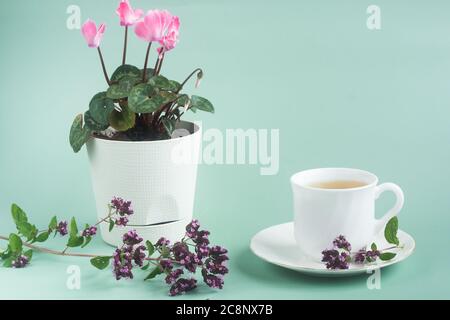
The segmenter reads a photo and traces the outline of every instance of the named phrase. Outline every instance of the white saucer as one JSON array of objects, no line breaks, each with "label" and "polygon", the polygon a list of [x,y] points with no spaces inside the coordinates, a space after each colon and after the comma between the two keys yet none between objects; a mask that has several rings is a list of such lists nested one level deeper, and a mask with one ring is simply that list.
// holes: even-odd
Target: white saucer
[{"label": "white saucer", "polygon": [[[343,270],[327,270],[324,263],[318,262],[311,259],[300,253],[295,241],[294,236],[293,223],[291,222],[270,227],[261,231],[254,236],[251,241],[250,247],[253,253],[260,258],[270,263],[286,268],[297,271],[314,275],[325,276],[344,276],[365,273],[370,270],[378,269],[392,265],[402,261],[413,253],[415,246],[415,241],[410,235],[403,231],[399,230],[397,235],[400,241],[402,249],[396,249],[389,251],[397,254],[396,257],[389,261],[378,261],[374,263],[361,265],[355,264],[350,264],[349,269]],[[374,242],[381,248],[391,247],[384,239],[382,234]]]}]

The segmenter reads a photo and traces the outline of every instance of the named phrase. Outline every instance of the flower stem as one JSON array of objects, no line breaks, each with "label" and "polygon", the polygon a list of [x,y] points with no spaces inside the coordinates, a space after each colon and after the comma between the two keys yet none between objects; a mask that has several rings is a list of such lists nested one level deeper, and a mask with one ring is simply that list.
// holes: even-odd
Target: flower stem
[{"label": "flower stem", "polygon": [[124,43],[123,54],[122,65],[125,65],[126,63],[127,50],[128,34],[128,26],[125,26],[125,32]]},{"label": "flower stem", "polygon": [[[28,243],[23,243],[23,245],[29,248],[40,252],[45,253],[62,256],[84,257],[94,258],[99,256],[97,255],[90,254],[72,253],[64,253],[67,248],[63,251],[58,251],[33,245]],[[0,239],[8,241],[10,239],[8,238],[0,235]]]},{"label": "flower stem", "polygon": [[200,68],[198,68],[194,70],[184,81],[180,86],[179,90],[176,92],[178,93],[182,90],[184,86],[194,75],[195,74],[198,72],[202,72],[202,69]]},{"label": "flower stem", "polygon": [[147,73],[147,69],[149,57],[151,46],[152,46],[152,42],[149,42],[149,46],[148,44],[145,60],[143,74],[143,82],[146,82]]},{"label": "flower stem", "polygon": [[98,49],[99,56],[101,61],[102,68],[104,75],[106,81],[109,86],[111,83],[108,75],[107,72],[104,61],[102,53],[100,47],[96,48]]},{"label": "flower stem", "polygon": [[158,65],[156,72],[156,75],[159,75],[161,70],[165,55],[165,54],[163,51],[160,56],[160,57]]}]

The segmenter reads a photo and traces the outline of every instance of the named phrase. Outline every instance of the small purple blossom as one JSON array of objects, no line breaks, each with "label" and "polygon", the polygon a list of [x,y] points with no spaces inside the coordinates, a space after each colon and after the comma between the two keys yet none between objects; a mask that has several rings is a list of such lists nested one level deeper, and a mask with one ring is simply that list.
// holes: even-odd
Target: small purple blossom
[{"label": "small purple blossom", "polygon": [[361,249],[355,254],[354,259],[355,263],[360,264],[364,263],[366,258],[366,251],[363,249]]},{"label": "small purple blossom", "polygon": [[166,276],[165,281],[168,284],[174,284],[178,279],[184,272],[182,269],[177,269],[172,271]]},{"label": "small purple blossom", "polygon": [[88,227],[83,231],[82,236],[85,237],[95,236],[97,232],[97,227],[93,226],[89,227]]},{"label": "small purple blossom", "polygon": [[339,269],[348,269],[349,267],[349,263],[351,259],[349,253],[347,252],[339,252],[339,251],[335,249],[330,249],[332,250],[326,250],[322,251],[323,259],[322,257],[322,262],[326,262],[326,268],[334,270]]},{"label": "small purple blossom", "polygon": [[126,216],[132,215],[134,214],[134,210],[133,212],[131,201],[126,201],[123,199],[119,197],[114,197],[111,202],[111,206],[116,210],[119,215],[123,216],[128,215]]},{"label": "small purple blossom", "polygon": [[134,249],[133,258],[134,263],[140,267],[142,267],[144,263],[146,256],[145,252],[147,250],[146,247],[141,245]]},{"label": "small purple blossom", "polygon": [[132,253],[133,249],[132,246],[128,246],[121,249],[116,249],[113,255],[113,272],[117,281],[123,278],[127,279],[133,279],[133,275],[132,270],[133,266],[132,263],[133,257]]},{"label": "small purple blossom", "polygon": [[197,257],[200,259],[202,259],[208,256],[210,252],[210,248],[207,246],[200,245],[202,246],[197,246],[196,245],[195,250],[197,254]]},{"label": "small purple blossom", "polygon": [[339,249],[343,249],[349,252],[351,251],[351,245],[346,239],[343,235],[341,235],[337,237],[333,242],[334,247]]},{"label": "small purple blossom", "polygon": [[25,266],[29,264],[29,260],[27,256],[23,255],[22,255],[18,257],[12,262],[12,267],[15,268],[22,268],[27,267]]},{"label": "small purple blossom", "polygon": [[185,243],[178,242],[173,246],[172,250],[176,261],[190,272],[194,273],[197,267],[197,266],[201,265],[201,261],[197,256],[196,254],[190,252],[188,247]]},{"label": "small purple blossom", "polygon": [[224,284],[224,281],[222,277],[210,274],[207,273],[206,270],[203,270],[202,273],[203,279],[206,284],[210,287],[216,289],[222,289]]},{"label": "small purple blossom", "polygon": [[115,225],[120,226],[127,226],[127,225],[129,221],[129,219],[125,216],[124,216],[117,218],[115,221]]},{"label": "small purple blossom", "polygon": [[192,238],[196,237],[197,231],[199,230],[200,226],[199,221],[197,220],[192,220],[192,222],[186,226],[186,235],[188,238]]},{"label": "small purple blossom", "polygon": [[161,238],[156,242],[155,247],[160,248],[164,246],[168,246],[170,245],[170,241],[163,237]]},{"label": "small purple blossom", "polygon": [[67,227],[68,225],[67,221],[60,221],[56,229],[57,232],[62,236],[64,236],[68,234],[68,230]]},{"label": "small purple blossom", "polygon": [[124,234],[123,237],[123,242],[124,244],[132,246],[141,243],[143,240],[143,238],[139,236],[135,230],[131,230]]},{"label": "small purple blossom", "polygon": [[170,295],[173,296],[179,295],[185,293],[194,289],[197,287],[197,280],[193,278],[191,279],[187,279],[181,278],[183,279],[178,279],[172,286],[170,290]]},{"label": "small purple blossom", "polygon": [[213,256],[219,256],[227,254],[228,252],[229,251],[224,248],[219,246],[214,246],[210,248],[210,255]]},{"label": "small purple blossom", "polygon": [[163,271],[171,271],[173,268],[173,264],[171,260],[167,259],[161,259],[159,263]]}]

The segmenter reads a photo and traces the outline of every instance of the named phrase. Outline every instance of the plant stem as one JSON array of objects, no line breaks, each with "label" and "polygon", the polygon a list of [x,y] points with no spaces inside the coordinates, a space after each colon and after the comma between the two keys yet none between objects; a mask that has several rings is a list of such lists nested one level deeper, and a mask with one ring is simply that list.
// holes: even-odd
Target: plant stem
[{"label": "plant stem", "polygon": [[[58,251],[33,245],[28,243],[23,243],[23,245],[31,249],[41,252],[55,255],[64,256],[82,257],[86,257],[93,258],[98,257],[98,255],[89,254],[73,253],[66,253],[63,251]],[[0,236],[1,241],[2,240],[8,240],[10,239],[3,236]]]},{"label": "plant stem", "polygon": [[98,47],[98,52],[100,57],[102,68],[104,75],[106,81],[109,86],[111,83],[109,78],[107,72],[104,61],[102,53],[100,47]]},{"label": "plant stem", "polygon": [[159,60],[158,69],[157,67],[156,75],[159,75],[161,70],[165,55],[165,52],[162,52],[161,54],[161,58]]},{"label": "plant stem", "polygon": [[125,32],[124,43],[123,54],[122,65],[125,65],[126,63],[127,50],[128,34],[128,26],[125,26]]},{"label": "plant stem", "polygon": [[198,68],[194,70],[184,81],[180,86],[179,90],[176,92],[178,93],[182,90],[185,84],[193,77],[195,73],[200,72],[202,72],[202,69],[200,68]]},{"label": "plant stem", "polygon": [[150,51],[152,44],[152,42],[149,42],[149,46],[148,44],[145,60],[143,74],[143,82],[146,82],[147,70],[148,63]]}]

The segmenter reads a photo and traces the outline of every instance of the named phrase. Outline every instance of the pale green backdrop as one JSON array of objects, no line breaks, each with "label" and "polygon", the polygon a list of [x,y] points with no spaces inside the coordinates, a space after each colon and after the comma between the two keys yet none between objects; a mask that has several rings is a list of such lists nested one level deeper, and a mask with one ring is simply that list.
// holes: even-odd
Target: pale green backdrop
[{"label": "pale green backdrop", "polygon": [[[382,298],[450,298],[450,187],[450,110],[450,3],[446,1],[408,1],[404,0],[274,1],[181,1],[133,0],[134,6],[146,8],[166,8],[180,16],[182,22],[181,43],[168,55],[163,71],[168,77],[182,80],[194,67],[203,66],[206,77],[198,94],[208,97],[216,105],[217,115],[201,114],[192,119],[202,120],[205,128],[280,129],[280,170],[276,176],[260,176],[257,166],[200,166],[195,211],[204,226],[211,230],[213,242],[227,246],[231,253],[230,272],[223,291],[217,292],[203,286],[186,298],[199,299],[243,299]],[[9,214],[10,203],[18,202],[37,223],[47,223],[51,215],[76,216],[82,221],[95,221],[94,201],[85,151],[75,156],[68,145],[68,129],[75,114],[86,109],[92,95],[105,88],[96,52],[87,48],[78,30],[66,29],[67,7],[72,4],[81,6],[82,21],[89,17],[109,24],[102,46],[110,71],[120,62],[122,33],[114,12],[118,1],[58,0],[15,0],[3,5],[0,14],[0,235],[13,230]],[[400,218],[401,228],[413,235],[418,243],[416,253],[403,263],[382,271],[382,290],[367,290],[365,276],[341,279],[316,279],[269,265],[252,255],[248,247],[251,237],[262,228],[292,220],[289,178],[292,173],[304,169],[324,166],[356,167],[376,172],[382,181],[395,181],[405,190],[406,204]],[[136,272],[136,280],[116,282],[109,271],[99,272],[91,268],[87,260],[44,256],[39,254],[30,268],[20,270],[0,269],[0,298],[115,299],[167,299],[166,288],[161,281],[142,283],[143,274]],[[71,291],[66,288],[66,268],[72,264],[80,265],[82,273],[81,291]],[[371,3],[381,7],[382,30],[370,31],[366,26],[367,8]],[[141,64],[146,44],[132,36],[128,61]],[[108,253],[111,249],[98,238],[88,251]],[[390,205],[394,197],[384,196],[379,212]]]}]

